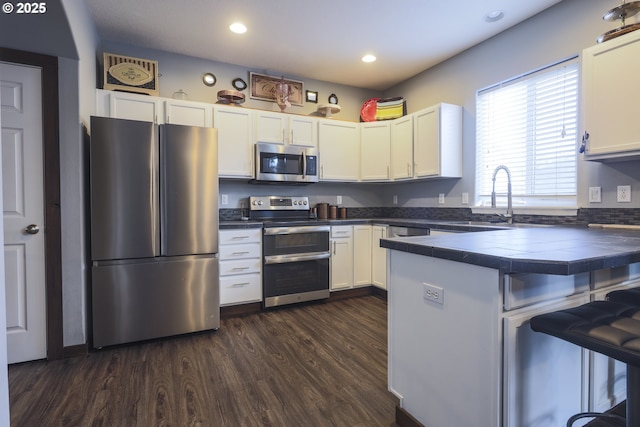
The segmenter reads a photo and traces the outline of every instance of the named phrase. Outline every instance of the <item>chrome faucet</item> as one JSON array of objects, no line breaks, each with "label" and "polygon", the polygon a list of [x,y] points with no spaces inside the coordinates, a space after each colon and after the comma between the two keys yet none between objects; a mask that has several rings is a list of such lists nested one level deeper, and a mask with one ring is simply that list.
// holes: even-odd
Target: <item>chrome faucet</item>
[{"label": "chrome faucet", "polygon": [[494,171],[492,178],[493,184],[491,196],[491,207],[494,208],[496,207],[496,195],[495,190],[496,176],[498,172],[502,169],[506,172],[508,181],[507,194],[507,214],[502,216],[507,219],[506,220],[508,224],[512,224],[513,222],[512,192],[511,175],[510,170],[504,165],[498,165]]}]

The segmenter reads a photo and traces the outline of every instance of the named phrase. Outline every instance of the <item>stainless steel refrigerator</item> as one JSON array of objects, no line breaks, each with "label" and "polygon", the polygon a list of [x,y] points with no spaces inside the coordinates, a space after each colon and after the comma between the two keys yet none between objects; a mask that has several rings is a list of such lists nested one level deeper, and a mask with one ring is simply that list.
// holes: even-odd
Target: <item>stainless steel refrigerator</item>
[{"label": "stainless steel refrigerator", "polygon": [[97,117],[91,117],[90,168],[91,208],[91,288],[93,331],[93,347],[100,347],[218,328],[220,321],[219,311],[218,246],[218,201],[217,129],[172,125],[157,125],[147,122]]}]

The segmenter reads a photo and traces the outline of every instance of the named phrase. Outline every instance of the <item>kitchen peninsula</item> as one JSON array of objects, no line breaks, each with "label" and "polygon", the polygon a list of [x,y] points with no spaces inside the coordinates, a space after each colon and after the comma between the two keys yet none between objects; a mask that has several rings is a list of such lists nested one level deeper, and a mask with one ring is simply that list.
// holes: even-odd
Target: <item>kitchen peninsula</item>
[{"label": "kitchen peninsula", "polygon": [[602,355],[591,354],[572,344],[530,330],[529,319],[535,315],[579,305],[595,299],[603,299],[611,290],[640,285],[640,232],[626,229],[554,227],[515,227],[505,230],[387,239],[381,240],[381,246],[389,249],[388,309],[389,313],[389,389],[401,399],[400,414],[410,415],[425,426],[435,427],[471,425],[509,427],[563,425],[571,415],[585,410],[605,411],[625,398],[624,365],[611,362]]}]

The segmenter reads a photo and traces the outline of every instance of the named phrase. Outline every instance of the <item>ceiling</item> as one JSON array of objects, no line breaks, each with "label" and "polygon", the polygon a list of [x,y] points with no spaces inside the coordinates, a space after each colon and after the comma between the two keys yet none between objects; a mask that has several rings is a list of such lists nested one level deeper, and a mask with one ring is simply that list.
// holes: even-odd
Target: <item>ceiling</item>
[{"label": "ceiling", "polygon": [[[561,1],[557,0],[514,1],[510,0],[402,0],[385,4],[380,0],[275,0],[86,0],[101,39],[135,45],[238,65],[269,74],[282,74],[291,78],[307,78],[369,89],[385,90],[481,42]],[[242,21],[249,30],[241,35],[232,33],[228,26],[235,21]],[[504,18],[496,22],[485,22],[484,17],[492,11],[503,11]],[[379,59],[372,63],[363,63],[360,58],[367,53],[373,54]]]}]

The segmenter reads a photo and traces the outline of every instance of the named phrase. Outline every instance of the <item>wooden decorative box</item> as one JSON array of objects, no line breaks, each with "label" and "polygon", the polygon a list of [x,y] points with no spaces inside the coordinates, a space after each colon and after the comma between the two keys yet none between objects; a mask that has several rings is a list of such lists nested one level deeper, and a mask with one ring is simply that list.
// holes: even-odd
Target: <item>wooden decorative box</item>
[{"label": "wooden decorative box", "polygon": [[105,51],[103,67],[104,72],[103,89],[110,90],[117,90],[159,96],[158,83],[158,62],[155,61],[107,53]]}]

